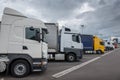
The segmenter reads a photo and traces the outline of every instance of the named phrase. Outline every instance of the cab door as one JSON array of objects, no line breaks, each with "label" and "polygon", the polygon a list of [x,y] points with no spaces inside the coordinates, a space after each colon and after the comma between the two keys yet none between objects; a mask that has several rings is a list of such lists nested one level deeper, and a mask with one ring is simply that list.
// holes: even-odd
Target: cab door
[{"label": "cab door", "polygon": [[23,51],[23,53],[27,53],[28,54],[33,58],[41,58],[42,57],[41,46],[41,42],[37,40],[36,35],[38,33],[40,33],[40,29],[39,28],[29,27],[25,27],[24,31],[25,29],[24,33],[25,31],[24,36],[25,34],[24,38]]}]

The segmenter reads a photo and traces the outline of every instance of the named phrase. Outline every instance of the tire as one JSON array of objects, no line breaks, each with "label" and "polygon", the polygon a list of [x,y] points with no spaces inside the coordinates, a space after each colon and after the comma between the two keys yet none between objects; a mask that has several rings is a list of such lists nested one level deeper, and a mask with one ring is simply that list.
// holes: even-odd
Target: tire
[{"label": "tire", "polygon": [[102,51],[101,50],[97,50],[97,54],[102,54]]},{"label": "tire", "polygon": [[30,66],[28,62],[23,60],[18,60],[14,62],[13,62],[11,66],[11,75],[15,77],[20,77],[18,78],[23,77],[24,77],[28,75],[30,72]]},{"label": "tire", "polygon": [[74,62],[76,60],[76,56],[74,54],[70,53],[68,54],[67,54],[66,58],[68,62]]}]

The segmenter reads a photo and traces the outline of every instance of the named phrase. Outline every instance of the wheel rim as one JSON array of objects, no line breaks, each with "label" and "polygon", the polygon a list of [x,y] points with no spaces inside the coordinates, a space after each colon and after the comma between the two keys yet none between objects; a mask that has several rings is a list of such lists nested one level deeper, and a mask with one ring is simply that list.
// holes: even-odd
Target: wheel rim
[{"label": "wheel rim", "polygon": [[24,75],[26,72],[26,66],[23,64],[17,64],[14,68],[14,70],[15,74],[20,75]]},{"label": "wheel rim", "polygon": [[101,54],[101,51],[99,49],[98,53]]},{"label": "wheel rim", "polygon": [[72,61],[74,61],[74,57],[73,56],[69,56],[69,60]]}]

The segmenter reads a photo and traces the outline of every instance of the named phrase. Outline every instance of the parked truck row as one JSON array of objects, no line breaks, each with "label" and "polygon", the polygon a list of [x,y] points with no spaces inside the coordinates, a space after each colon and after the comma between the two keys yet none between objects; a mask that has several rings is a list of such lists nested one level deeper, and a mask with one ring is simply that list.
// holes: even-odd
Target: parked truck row
[{"label": "parked truck row", "polygon": [[68,28],[64,27],[60,30],[58,28],[58,24],[52,23],[45,23],[39,20],[31,18],[29,18],[25,16],[19,12],[15,10],[9,8],[5,8],[2,18],[0,26],[0,72],[2,72],[6,71],[8,73],[9,71],[12,75],[13,76],[18,77],[22,77],[27,76],[30,72],[37,71],[45,71],[47,68],[47,59],[58,60],[66,60],[71,62],[82,58],[83,50],[83,44],[81,43],[80,32],[75,31]]},{"label": "parked truck row", "polygon": [[104,44],[105,48],[106,51],[113,50],[116,48],[118,48],[118,43],[111,40],[110,41],[108,40],[104,40]]},{"label": "parked truck row", "polygon": [[76,61],[82,59],[83,55],[83,53],[104,53],[105,48],[104,43],[104,41],[96,36],[90,35],[82,34],[81,35],[79,30],[74,30],[66,27],[62,27],[62,29],[59,29],[59,24],[57,23],[45,23],[39,20],[31,18],[29,18],[25,16],[19,12],[15,10],[9,8],[5,8],[0,25],[0,72],[12,73],[10,74],[13,76],[18,77],[22,77],[27,76],[30,72],[37,71],[45,71],[47,68],[48,60],[65,60],[71,62]]}]

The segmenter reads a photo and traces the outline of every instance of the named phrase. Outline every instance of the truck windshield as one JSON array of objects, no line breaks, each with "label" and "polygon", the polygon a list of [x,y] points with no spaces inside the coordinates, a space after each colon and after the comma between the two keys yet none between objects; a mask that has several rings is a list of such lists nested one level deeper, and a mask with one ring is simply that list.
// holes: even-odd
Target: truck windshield
[{"label": "truck windshield", "polygon": [[47,38],[46,40],[47,37],[46,36],[48,32],[47,33],[47,29],[42,29],[42,40],[43,42],[47,42]]},{"label": "truck windshield", "polygon": [[100,45],[104,45],[104,42],[100,42]]}]

